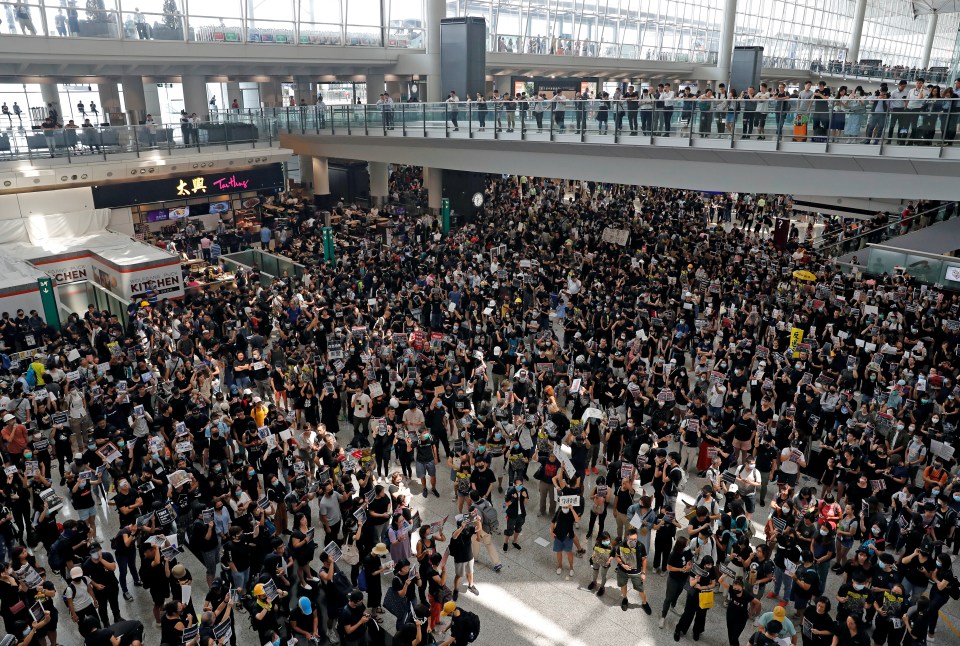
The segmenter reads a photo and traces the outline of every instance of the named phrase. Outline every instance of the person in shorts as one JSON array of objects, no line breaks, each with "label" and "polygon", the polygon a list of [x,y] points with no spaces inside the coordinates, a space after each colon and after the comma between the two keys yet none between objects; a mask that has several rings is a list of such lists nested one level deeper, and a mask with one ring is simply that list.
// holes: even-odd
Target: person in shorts
[{"label": "person in shorts", "polygon": [[526,505],[529,499],[529,493],[523,485],[524,480],[522,475],[518,474],[514,479],[514,485],[507,490],[504,502],[505,506],[506,526],[504,534],[503,552],[508,551],[508,544],[512,541],[514,548],[521,549],[519,539],[526,517]]},{"label": "person in shorts", "polygon": [[574,541],[575,523],[579,522],[580,518],[575,509],[567,504],[557,510],[551,522],[551,536],[553,540],[553,551],[556,555],[557,568],[556,573],[559,577],[562,573],[562,565],[563,555],[566,553],[569,567],[568,578],[572,578],[574,574],[573,568],[574,558]]},{"label": "person in shorts", "polygon": [[639,593],[642,603],[642,607],[648,616],[652,614],[652,609],[648,602],[644,587],[646,575],[647,557],[646,548],[638,539],[638,530],[632,526],[626,533],[624,540],[614,547],[614,556],[617,566],[616,572],[617,584],[622,594],[621,609],[625,612],[628,608],[628,583]]},{"label": "person in shorts", "polygon": [[[438,498],[440,495],[436,487],[436,466],[439,460],[436,444],[428,430],[423,428],[419,437],[411,448],[415,451],[416,475],[421,481],[423,488],[423,496],[427,498],[431,490]],[[431,481],[428,489],[427,475]]]}]

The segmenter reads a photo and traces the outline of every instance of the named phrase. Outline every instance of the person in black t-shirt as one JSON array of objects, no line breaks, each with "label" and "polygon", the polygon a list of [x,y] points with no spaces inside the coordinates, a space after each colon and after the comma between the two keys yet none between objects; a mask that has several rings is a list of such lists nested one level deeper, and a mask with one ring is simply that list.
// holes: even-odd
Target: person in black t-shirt
[{"label": "person in black t-shirt", "polygon": [[318,615],[309,598],[305,596],[300,596],[297,607],[291,612],[289,620],[290,630],[291,637],[298,637],[308,641],[312,638],[319,640],[320,636]]},{"label": "person in black t-shirt", "polygon": [[493,488],[497,480],[495,475],[489,467],[489,464],[485,461],[478,461],[476,469],[472,472],[470,477],[472,490],[477,491],[481,498],[491,499]]},{"label": "person in black t-shirt", "polygon": [[676,626],[673,637],[676,642],[693,626],[693,637],[696,642],[704,631],[705,627],[706,614],[710,608],[704,608],[701,598],[702,593],[713,591],[717,583],[717,570],[712,557],[706,556],[701,561],[699,566],[703,574],[691,574],[687,580],[685,587],[687,595],[683,613]]},{"label": "person in black t-shirt", "polygon": [[740,646],[740,636],[749,621],[751,604],[755,598],[753,594],[746,589],[743,577],[737,577],[731,581],[722,575],[719,582],[721,586],[729,588],[729,600],[726,612],[727,634],[730,646]]}]

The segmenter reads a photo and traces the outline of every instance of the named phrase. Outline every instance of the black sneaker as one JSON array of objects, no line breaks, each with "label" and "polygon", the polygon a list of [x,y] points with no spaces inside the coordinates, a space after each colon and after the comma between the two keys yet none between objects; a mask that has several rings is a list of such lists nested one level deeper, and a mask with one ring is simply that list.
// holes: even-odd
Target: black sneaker
[{"label": "black sneaker", "polygon": [[454,590],[452,594],[452,599],[454,602],[457,601],[459,594],[459,590]]},{"label": "black sneaker", "polygon": [[437,489],[435,489],[435,488],[431,490],[434,495],[439,498],[441,496]]},{"label": "black sneaker", "polygon": [[651,606],[647,603],[643,603],[641,607],[645,612],[648,615],[652,615],[652,610]]},{"label": "black sneaker", "polygon": [[588,590],[592,591],[595,589],[597,584],[596,581],[592,581],[587,587]]},{"label": "black sneaker", "polygon": [[508,551],[509,547],[507,543],[504,543],[503,546],[503,551],[506,552]]},{"label": "black sneaker", "polygon": [[621,602],[620,606],[623,611],[627,611],[628,607],[628,600],[624,597]]},{"label": "black sneaker", "polygon": [[515,549],[520,550],[522,549],[521,545],[515,542],[512,544]]},{"label": "black sneaker", "polygon": [[681,634],[679,630],[680,629],[676,629],[673,635],[673,638],[675,642],[679,642],[680,640]]}]

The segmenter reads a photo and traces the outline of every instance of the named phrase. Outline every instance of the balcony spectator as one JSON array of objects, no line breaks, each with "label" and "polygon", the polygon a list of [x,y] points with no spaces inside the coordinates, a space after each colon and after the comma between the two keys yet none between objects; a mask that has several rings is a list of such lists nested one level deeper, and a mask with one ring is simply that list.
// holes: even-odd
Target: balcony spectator
[{"label": "balcony spectator", "polygon": [[33,25],[30,9],[22,0],[17,0],[15,7],[15,14],[18,25],[19,24],[22,34],[26,35],[28,30],[30,31],[30,35],[37,35],[35,26]]}]

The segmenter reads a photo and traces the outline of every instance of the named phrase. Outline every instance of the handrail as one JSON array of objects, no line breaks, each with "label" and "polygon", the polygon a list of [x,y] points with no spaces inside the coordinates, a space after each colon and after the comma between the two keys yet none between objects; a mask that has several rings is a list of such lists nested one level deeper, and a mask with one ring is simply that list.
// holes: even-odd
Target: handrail
[{"label": "handrail", "polygon": [[[817,242],[819,242],[821,248],[833,242],[832,238],[840,238],[846,230],[842,228],[837,230],[821,235]],[[942,205],[938,206],[932,207],[923,211],[915,213],[905,220],[898,220],[896,224],[900,224],[911,221],[915,218],[940,209]],[[885,224],[879,225],[869,231],[878,231],[895,223],[888,222]],[[856,219],[857,222],[869,223],[872,224],[872,220],[862,219]],[[892,214],[884,212],[877,212],[888,217]],[[851,238],[844,238],[848,240]]]},{"label": "handrail", "polygon": [[916,213],[907,218],[892,221],[850,237],[839,239],[817,247],[814,245],[822,254],[829,255],[828,249],[841,245],[846,245],[852,241],[874,234],[889,231],[892,227],[901,228],[906,224],[910,223],[912,229],[912,223],[916,221],[920,218],[933,212],[938,211],[948,205],[952,204],[956,206],[958,202],[947,202],[936,207],[932,207],[921,212]]},{"label": "handrail", "polygon": [[193,149],[200,153],[204,148],[245,144],[255,147],[259,144],[271,147],[277,142],[278,128],[274,118],[251,116],[243,121],[204,121],[192,123],[144,124],[129,126],[114,126],[99,124],[86,124],[52,128],[33,125],[9,129],[0,133],[0,161],[51,158],[64,158],[70,163],[76,160],[83,162],[106,160],[112,155],[133,153],[137,157],[147,154],[171,154],[176,150]]}]

